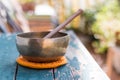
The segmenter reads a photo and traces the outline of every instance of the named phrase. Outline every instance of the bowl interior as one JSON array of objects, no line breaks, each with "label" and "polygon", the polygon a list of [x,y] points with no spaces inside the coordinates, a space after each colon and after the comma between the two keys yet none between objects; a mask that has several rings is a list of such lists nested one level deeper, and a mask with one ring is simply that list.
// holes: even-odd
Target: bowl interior
[{"label": "bowl interior", "polygon": [[[29,32],[27,33],[22,33],[17,35],[18,37],[29,38],[35,39],[36,38],[43,38],[50,32]],[[55,38],[67,36],[67,34],[62,32],[57,32],[56,34],[51,37],[51,38]]]}]

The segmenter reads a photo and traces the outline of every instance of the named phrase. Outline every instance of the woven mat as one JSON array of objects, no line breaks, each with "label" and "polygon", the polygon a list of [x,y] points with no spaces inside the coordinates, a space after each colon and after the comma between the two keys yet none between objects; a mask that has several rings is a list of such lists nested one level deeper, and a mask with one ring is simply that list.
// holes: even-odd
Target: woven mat
[{"label": "woven mat", "polygon": [[22,57],[23,56],[19,56],[16,61],[17,61],[18,64],[25,67],[37,69],[42,69],[51,68],[55,68],[63,65],[67,63],[67,59],[65,57],[61,57],[59,60],[52,62],[38,63],[34,62],[30,62]]}]

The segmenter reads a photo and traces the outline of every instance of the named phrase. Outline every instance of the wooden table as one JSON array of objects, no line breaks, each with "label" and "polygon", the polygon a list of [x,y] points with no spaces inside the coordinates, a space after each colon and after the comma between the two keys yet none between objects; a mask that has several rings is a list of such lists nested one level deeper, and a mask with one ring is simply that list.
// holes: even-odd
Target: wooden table
[{"label": "wooden table", "polygon": [[32,69],[24,67],[21,66],[16,63],[16,59],[19,55],[19,54],[16,48],[15,39],[16,34],[12,34],[11,36],[10,34],[4,35],[6,34],[0,35],[0,80],[109,80],[109,79],[105,73],[102,70],[91,56],[90,54],[83,45],[80,41],[72,31],[68,31],[68,33],[70,36],[70,42],[67,50],[66,55],[65,55],[68,61],[69,62],[65,65],[57,68],[51,69],[45,69],[39,70],[41,69],[35,70],[37,69]]},{"label": "wooden table", "polygon": [[110,78],[112,79],[110,80],[120,80],[120,74],[119,76],[120,72],[120,64],[119,66],[120,62],[119,60],[120,58],[120,46],[114,45],[115,46],[110,46],[108,49],[107,57],[106,64],[107,70],[107,74],[109,77]]}]

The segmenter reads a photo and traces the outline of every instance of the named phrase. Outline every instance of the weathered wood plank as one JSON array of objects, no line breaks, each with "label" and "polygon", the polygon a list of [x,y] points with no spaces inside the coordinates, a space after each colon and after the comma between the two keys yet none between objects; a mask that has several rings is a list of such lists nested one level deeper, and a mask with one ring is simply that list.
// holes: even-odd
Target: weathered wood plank
[{"label": "weathered wood plank", "polygon": [[[14,80],[15,75],[16,63],[16,58],[17,58],[19,54],[16,48],[15,39],[15,34],[13,35],[0,35],[0,80]],[[31,69],[19,66],[18,65],[17,77],[16,75],[16,80],[53,80],[53,71],[52,69],[50,70],[51,69],[47,70],[49,69],[43,70],[39,70]]]},{"label": "weathered wood plank", "polygon": [[18,55],[18,53],[16,49],[15,42],[15,35],[10,36],[12,35],[0,35],[0,80],[13,80],[14,78],[15,71],[16,65],[16,58]]},{"label": "weathered wood plank", "polygon": [[[69,46],[67,52],[65,56],[66,56],[68,60],[68,64],[65,65],[55,69],[54,71],[55,75],[53,75],[53,70],[51,69],[38,70],[26,68],[21,66],[18,66],[17,77],[16,75],[16,80],[54,80],[54,76],[55,78],[55,80],[109,80],[109,79],[106,75],[101,69],[91,56],[89,53],[79,40],[74,33],[70,31],[71,32],[67,32],[70,34],[71,38]],[[15,69],[16,65],[16,59],[18,56],[19,55],[15,45],[15,35],[10,36],[8,35],[1,36],[0,34],[0,80],[13,80],[14,78]]]},{"label": "weathered wood plank", "polygon": [[67,64],[65,65],[55,69],[54,71],[55,75],[54,73],[55,77],[55,80],[74,80],[73,77],[71,69],[69,64]]},{"label": "weathered wood plank", "polygon": [[[71,38],[69,46],[67,51],[66,56],[68,60],[68,64],[64,66],[63,66],[60,68],[55,69],[55,79],[58,80],[109,80],[109,78],[107,76],[101,69],[95,61],[90,54],[79,40],[73,32],[69,31],[68,33],[70,34]],[[65,74],[65,78],[64,76]]]},{"label": "weathered wood plank", "polygon": [[27,68],[20,66],[18,66],[18,71],[17,75],[16,80],[54,80],[53,77],[53,70],[51,69],[42,69],[44,70],[34,69]]}]

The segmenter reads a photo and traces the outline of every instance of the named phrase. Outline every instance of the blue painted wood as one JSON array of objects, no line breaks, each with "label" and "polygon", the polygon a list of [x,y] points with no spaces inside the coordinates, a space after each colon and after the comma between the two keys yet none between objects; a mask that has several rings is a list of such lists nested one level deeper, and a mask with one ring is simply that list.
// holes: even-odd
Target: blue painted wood
[{"label": "blue painted wood", "polygon": [[71,68],[70,64],[69,63],[65,65],[55,69],[54,71],[55,75],[54,73],[55,77],[55,80],[74,80],[74,78]]},{"label": "blue painted wood", "polygon": [[[16,67],[16,58],[17,58],[19,54],[16,48],[15,40],[15,36],[17,35],[13,34],[15,35],[11,35],[7,34],[9,35],[0,35],[0,80],[13,80],[14,78],[15,71]],[[18,66],[17,77],[16,75],[16,80],[53,80],[53,71],[52,69],[40,70],[31,69],[20,66]]]},{"label": "blue painted wood", "polygon": [[18,67],[17,79],[15,80],[54,80],[53,77],[53,70],[51,69],[45,69],[41,70],[39,69],[33,69],[27,68],[20,66],[18,66]]},{"label": "blue painted wood", "polygon": [[[68,62],[69,63],[65,65],[54,69],[54,73],[53,74],[53,69],[47,69],[41,70],[31,69],[20,66],[18,66],[18,69],[16,79],[17,80],[109,80],[109,79],[106,75],[101,69],[95,61],[91,56],[90,54],[79,40],[73,32],[70,31],[68,32],[71,38],[66,55]],[[15,39],[15,35],[0,35],[0,80],[13,80],[15,71],[16,63],[16,59],[18,56],[19,55],[17,49],[16,50]],[[55,76],[55,79],[54,78]]]},{"label": "blue painted wood", "polygon": [[110,80],[107,76],[98,65],[87,50],[86,49],[80,41],[72,31],[70,31],[68,32],[71,38],[69,46],[67,51],[66,56],[68,60],[68,64],[59,68],[56,68],[55,71],[55,80]]},{"label": "blue painted wood", "polygon": [[7,34],[9,35],[0,35],[0,80],[13,80],[14,78],[15,71],[16,65],[16,58],[18,55],[18,53],[16,49],[15,42],[15,35],[11,35]]}]

